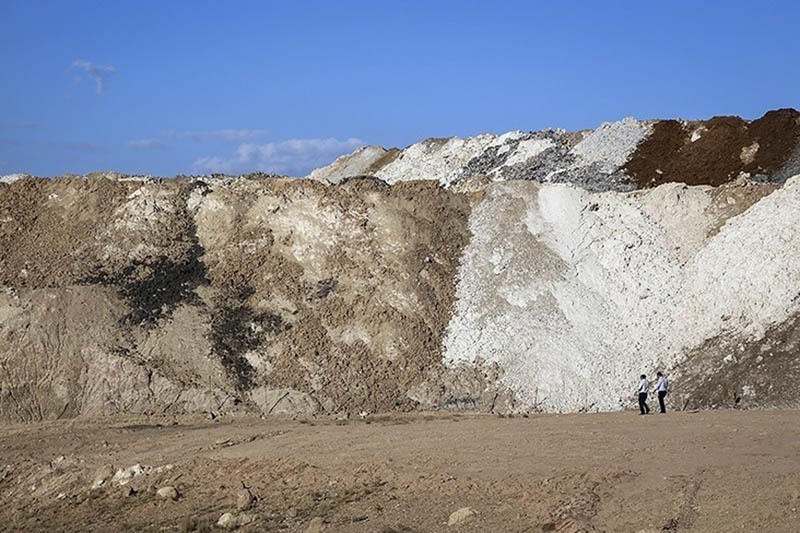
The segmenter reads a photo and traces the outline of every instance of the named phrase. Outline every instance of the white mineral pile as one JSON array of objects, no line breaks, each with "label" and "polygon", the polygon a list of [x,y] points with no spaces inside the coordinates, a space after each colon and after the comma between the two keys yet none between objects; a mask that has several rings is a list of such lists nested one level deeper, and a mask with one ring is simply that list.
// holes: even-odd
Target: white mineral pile
[{"label": "white mineral pile", "polygon": [[716,336],[731,336],[746,342],[758,341],[769,327],[782,323],[800,311],[800,229],[800,175],[750,207],[736,202],[753,202],[732,187],[730,195],[713,188],[669,184],[636,193],[591,193],[574,186],[515,182],[488,184],[485,198],[472,212],[469,223],[473,236],[464,253],[458,276],[456,309],[444,342],[444,356],[448,364],[493,362],[504,370],[502,381],[516,393],[522,407],[548,411],[613,410],[630,405],[637,375],[679,366],[689,352]]},{"label": "white mineral pile", "polygon": [[337,183],[348,177],[367,174],[391,183],[410,180],[436,180],[442,185],[448,187],[472,176],[482,174],[493,180],[526,179],[544,182],[561,182],[578,183],[591,190],[630,189],[629,181],[621,169],[638,145],[652,130],[652,123],[627,118],[620,121],[603,124],[594,131],[571,133],[560,130],[545,130],[529,133],[514,131],[499,135],[486,134],[467,138],[429,139],[412,145],[400,151],[390,151],[374,146],[361,148],[352,154],[342,156],[329,166],[315,170],[308,177],[330,183]]},{"label": "white mineral pile", "polygon": [[28,175],[25,174],[16,173],[10,174],[0,176],[0,183],[10,184],[22,179]]}]

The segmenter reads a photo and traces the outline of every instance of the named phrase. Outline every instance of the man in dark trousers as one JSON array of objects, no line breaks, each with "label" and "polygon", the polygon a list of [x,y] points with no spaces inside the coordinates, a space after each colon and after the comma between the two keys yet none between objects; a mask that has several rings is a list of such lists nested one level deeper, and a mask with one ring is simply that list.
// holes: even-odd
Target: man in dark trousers
[{"label": "man in dark trousers", "polygon": [[669,383],[666,377],[659,371],[657,374],[658,380],[656,386],[656,390],[658,395],[658,399],[660,408],[660,413],[662,414],[666,413],[665,404],[664,399],[668,392]]},{"label": "man in dark trousers", "polygon": [[646,402],[648,394],[649,386],[650,384],[646,377],[643,373],[640,377],[640,382],[638,390],[638,400],[640,411],[640,415],[649,414],[649,407]]}]

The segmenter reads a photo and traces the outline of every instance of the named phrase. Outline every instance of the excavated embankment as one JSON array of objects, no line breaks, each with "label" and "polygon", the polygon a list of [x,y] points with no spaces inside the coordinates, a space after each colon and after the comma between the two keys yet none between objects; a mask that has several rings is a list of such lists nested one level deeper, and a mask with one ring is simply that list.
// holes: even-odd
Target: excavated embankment
[{"label": "excavated embankment", "polygon": [[[581,133],[549,132],[430,141],[402,150],[362,149],[301,180],[274,177],[138,179],[109,175],[48,179],[12,176],[0,181],[0,421],[23,421],[119,413],[256,411],[266,413],[326,413],[423,409],[481,410],[494,412],[608,410],[630,407],[637,374],[666,370],[674,381],[673,408],[797,406],[786,386],[800,378],[797,328],[800,302],[800,177],[785,180],[797,163],[798,113],[784,109],[752,122],[726,118],[697,123],[626,120]],[[381,178],[346,178],[349,172],[374,174]]]},{"label": "excavated embankment", "polygon": [[[25,420],[122,412],[220,411],[230,409],[253,409],[271,413],[409,409],[417,405],[406,392],[429,381],[437,383],[431,402],[447,403],[446,377],[440,347],[452,306],[457,263],[467,239],[468,196],[448,192],[427,181],[389,187],[377,180],[352,180],[335,187],[292,179],[242,179],[227,183],[179,180],[149,183],[95,177],[84,179],[24,179],[0,187],[0,365],[0,419]],[[453,394],[461,398],[477,377],[461,376]]]}]

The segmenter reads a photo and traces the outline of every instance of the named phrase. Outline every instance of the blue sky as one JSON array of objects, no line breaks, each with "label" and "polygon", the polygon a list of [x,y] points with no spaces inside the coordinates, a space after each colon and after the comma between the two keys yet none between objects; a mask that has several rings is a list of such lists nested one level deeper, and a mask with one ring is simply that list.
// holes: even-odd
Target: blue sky
[{"label": "blue sky", "polygon": [[300,175],[362,144],[404,146],[424,138],[557,127],[580,129],[629,116],[640,118],[680,117],[692,119],[727,113],[754,118],[775,107],[800,107],[800,40],[796,36],[799,2],[677,1],[664,2],[534,1],[484,2],[462,1],[397,2],[332,0],[324,2],[41,1],[0,0],[0,173],[25,172],[43,175],[109,170],[164,175],[218,171],[241,172],[260,170]]}]

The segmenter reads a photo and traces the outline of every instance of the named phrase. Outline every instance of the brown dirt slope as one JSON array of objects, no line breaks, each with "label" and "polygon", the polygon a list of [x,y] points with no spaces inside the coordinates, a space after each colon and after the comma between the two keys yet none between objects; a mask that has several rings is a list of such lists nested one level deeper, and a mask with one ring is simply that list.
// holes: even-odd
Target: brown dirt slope
[{"label": "brown dirt slope", "polygon": [[772,178],[780,175],[786,164],[790,162],[800,146],[800,113],[792,108],[767,112],[763,117],[749,122],[737,117],[722,116],[703,121],[686,123],[674,120],[657,121],[654,125],[653,133],[640,144],[624,167],[624,171],[633,178],[638,188],[652,187],[669,182],[682,182],[691,185],[719,185],[737,178],[742,171],[751,175]]},{"label": "brown dirt slope", "polygon": [[800,378],[800,317],[795,316],[783,323],[774,325],[768,329],[763,339],[754,342],[733,333],[709,340],[689,355],[676,371],[675,381],[680,383],[676,397],[672,399],[675,406],[684,409],[713,408],[784,408],[796,405],[797,383]]},{"label": "brown dirt slope", "polygon": [[[31,420],[121,412],[161,412],[253,410],[271,413],[411,409],[419,405],[407,392],[431,381],[443,382],[440,343],[450,315],[457,264],[467,238],[468,196],[443,190],[434,183],[411,182],[389,187],[377,180],[355,179],[333,188],[308,180],[260,178],[225,181],[170,180],[157,183],[121,181],[100,176],[86,179],[23,180],[0,186],[0,366],[0,420]],[[451,395],[483,397],[481,373],[460,378]],[[447,394],[440,393],[436,401],[448,402]]]}]

